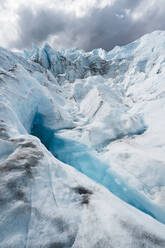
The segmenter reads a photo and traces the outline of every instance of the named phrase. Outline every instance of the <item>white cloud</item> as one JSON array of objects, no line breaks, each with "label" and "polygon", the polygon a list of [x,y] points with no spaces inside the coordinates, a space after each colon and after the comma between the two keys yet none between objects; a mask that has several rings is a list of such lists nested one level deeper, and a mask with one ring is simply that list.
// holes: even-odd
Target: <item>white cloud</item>
[{"label": "white cloud", "polygon": [[12,5],[11,7],[8,1],[7,1],[2,5],[0,5],[1,6],[0,13],[1,13],[0,16],[0,46],[8,47],[8,43],[14,39],[16,36],[17,38],[17,18],[18,18],[14,9]]},{"label": "white cloud", "polygon": [[136,21],[137,21],[144,18],[145,16],[150,15],[153,11],[156,12],[157,16],[158,15],[162,13],[158,13],[165,10],[165,1],[163,0],[144,0],[146,1],[141,1],[140,3],[137,7],[132,13],[132,18]]}]

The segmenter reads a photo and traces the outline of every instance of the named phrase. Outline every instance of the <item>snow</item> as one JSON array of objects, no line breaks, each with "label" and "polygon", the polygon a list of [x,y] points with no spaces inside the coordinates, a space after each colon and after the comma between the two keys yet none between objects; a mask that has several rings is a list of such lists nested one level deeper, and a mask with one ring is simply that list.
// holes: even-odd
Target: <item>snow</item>
[{"label": "snow", "polygon": [[157,31],[143,37],[127,46],[115,48],[111,51],[107,52],[102,49],[96,49],[88,53],[78,49],[71,49],[56,51],[47,44],[40,48],[34,46],[33,51],[26,51],[24,55],[15,54],[0,47],[0,219],[0,243],[3,248],[14,247],[90,247],[117,247],[121,248],[130,247],[165,247],[165,213],[164,209],[165,183],[164,177],[165,169],[165,135],[164,128],[165,124],[164,111],[165,102],[164,83],[165,60],[163,55],[165,51],[165,32]]}]

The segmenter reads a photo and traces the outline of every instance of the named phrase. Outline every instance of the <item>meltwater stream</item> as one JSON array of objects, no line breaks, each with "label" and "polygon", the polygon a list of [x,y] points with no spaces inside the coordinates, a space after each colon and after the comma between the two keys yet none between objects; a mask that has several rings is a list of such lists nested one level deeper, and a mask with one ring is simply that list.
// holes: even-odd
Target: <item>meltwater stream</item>
[{"label": "meltwater stream", "polygon": [[66,139],[60,136],[60,132],[56,132],[44,126],[44,120],[42,115],[37,114],[34,119],[31,131],[31,134],[37,136],[41,141],[54,156],[61,161],[72,166],[96,182],[104,186],[111,192],[124,201],[165,224],[165,212],[160,208],[150,202],[147,198],[125,183],[121,177],[114,173],[110,166],[102,162],[94,156],[94,152],[85,145],[78,142],[72,140]]}]

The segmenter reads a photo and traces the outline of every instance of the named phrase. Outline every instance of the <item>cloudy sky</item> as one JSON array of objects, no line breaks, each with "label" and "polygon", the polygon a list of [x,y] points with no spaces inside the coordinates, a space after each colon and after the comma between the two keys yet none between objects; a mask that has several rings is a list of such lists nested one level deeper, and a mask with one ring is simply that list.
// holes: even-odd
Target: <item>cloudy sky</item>
[{"label": "cloudy sky", "polygon": [[27,48],[31,48],[32,44],[41,45],[45,42],[49,42],[56,49],[62,48],[77,47],[85,50],[89,50],[100,47],[109,50],[118,45],[124,45],[138,38],[144,34],[157,30],[165,30],[165,0],[27,0],[0,0],[0,46],[6,47],[10,49],[14,49],[21,50]]}]

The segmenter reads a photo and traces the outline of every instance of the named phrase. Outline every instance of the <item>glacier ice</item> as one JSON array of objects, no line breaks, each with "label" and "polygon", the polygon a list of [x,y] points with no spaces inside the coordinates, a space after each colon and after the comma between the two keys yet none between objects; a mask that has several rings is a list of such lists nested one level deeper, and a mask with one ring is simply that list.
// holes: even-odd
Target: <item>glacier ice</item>
[{"label": "glacier ice", "polygon": [[24,55],[16,54],[0,47],[0,243],[2,248],[17,247],[42,247],[105,248],[110,247],[114,248],[165,247],[165,203],[164,199],[165,193],[165,157],[164,149],[165,145],[164,128],[165,124],[164,111],[164,79],[165,61],[164,56],[165,32],[155,31],[124,47],[116,47],[111,51],[107,52],[102,49],[96,49],[88,53],[78,49],[63,49],[56,51],[47,44],[40,48],[34,47],[32,51],[26,51]]},{"label": "glacier ice", "polygon": [[44,117],[40,114],[36,113],[33,122],[31,129],[31,134],[39,138],[48,150],[57,158],[61,161],[72,166],[95,181],[103,185],[113,193],[126,202],[155,218],[161,222],[165,224],[165,212],[159,208],[151,204],[145,197],[140,195],[136,190],[132,188],[126,183],[117,175],[111,170],[110,166],[103,163],[97,159],[89,148],[83,144],[77,142],[70,139],[66,139],[60,136],[60,132],[55,132],[51,129],[44,126]]}]

